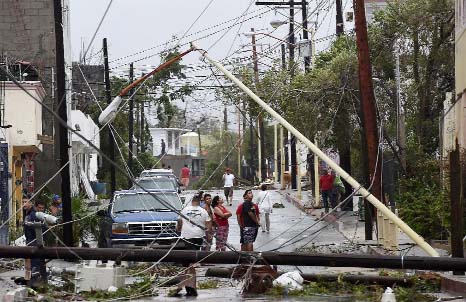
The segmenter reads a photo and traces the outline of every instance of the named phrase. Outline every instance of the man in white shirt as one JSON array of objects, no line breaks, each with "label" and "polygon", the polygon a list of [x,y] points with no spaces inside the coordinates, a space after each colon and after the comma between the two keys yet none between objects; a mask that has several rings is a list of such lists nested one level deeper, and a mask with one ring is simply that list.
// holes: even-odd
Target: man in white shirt
[{"label": "man in white shirt", "polygon": [[268,231],[266,232],[269,233],[270,231],[270,213],[272,213],[273,205],[269,192],[267,191],[267,187],[266,183],[261,185],[261,191],[257,194],[256,201],[257,206],[258,204],[260,216],[260,221],[265,222],[261,224],[262,232]]},{"label": "man in white shirt", "polygon": [[[185,243],[187,250],[200,250],[203,245],[203,237],[211,238],[212,234],[212,222],[210,217],[206,210],[200,207],[200,196],[194,196],[192,200],[192,205],[184,208],[181,212],[177,225],[177,231],[181,231],[181,236]],[[186,289],[186,296],[197,296],[196,283],[196,271],[194,266],[189,263],[183,263],[184,266],[189,266],[181,276],[182,281],[180,282],[175,290],[169,293],[170,296],[177,296],[184,286]]]},{"label": "man in white shirt", "polygon": [[231,169],[230,168],[226,168],[225,174],[223,175],[224,187],[224,192],[226,200],[226,203],[232,206],[232,202],[234,185],[235,176],[231,173]]}]

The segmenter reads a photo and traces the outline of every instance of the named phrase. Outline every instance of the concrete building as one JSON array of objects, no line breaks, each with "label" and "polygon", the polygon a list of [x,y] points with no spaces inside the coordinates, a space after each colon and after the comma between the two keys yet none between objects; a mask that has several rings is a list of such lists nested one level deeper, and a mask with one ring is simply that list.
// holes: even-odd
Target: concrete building
[{"label": "concrete building", "polygon": [[368,24],[372,23],[376,12],[383,9],[388,5],[386,0],[365,0],[365,6],[366,20]]},{"label": "concrete building", "polygon": [[181,136],[186,133],[192,131],[188,129],[174,128],[149,128],[150,133],[152,138],[153,145],[152,150],[153,155],[156,156],[163,154],[162,149],[163,147],[166,154],[173,155],[178,155],[185,154],[184,148],[181,143]]},{"label": "concrete building", "polygon": [[[90,184],[93,181],[97,181],[98,159],[98,152],[87,142],[73,133],[72,136],[72,151],[73,155],[71,165],[71,189],[73,195],[85,194],[91,199],[95,197]],[[75,129],[95,146],[100,148],[100,141],[99,128],[89,116],[78,110],[71,110],[71,126]]]},{"label": "concrete building", "polygon": [[[22,216],[22,197],[24,193],[34,193],[36,185],[36,158],[43,152],[43,146],[53,142],[42,135],[42,108],[39,103],[12,82],[3,82],[4,86],[4,104],[5,108],[4,125],[8,127],[2,130],[2,135],[1,139],[8,149],[8,171],[11,175],[11,179],[8,184],[8,203],[2,202],[2,211],[8,206],[9,218],[12,214],[15,218],[15,224],[19,226]],[[34,98],[43,101],[46,94],[41,82],[35,81],[33,82],[23,82],[22,85]]]},{"label": "concrete building", "polygon": [[98,99],[104,95],[105,88],[104,83],[104,69],[103,65],[85,65],[77,62],[73,62],[72,87],[73,87],[72,104],[72,108],[86,112],[88,107],[95,102],[94,96]]},{"label": "concrete building", "polygon": [[[47,0],[0,0],[0,54],[9,62],[15,62],[19,61],[28,62],[38,70],[40,80],[45,91],[44,103],[52,108],[56,108],[57,103],[54,99],[55,68],[55,37],[54,22],[53,1]],[[53,144],[43,145],[44,151],[37,156],[36,175],[36,182],[45,183],[59,169],[59,151],[60,146],[56,137]],[[67,80],[67,103],[69,104],[71,93],[71,51],[69,19],[69,0],[63,0],[63,21],[65,56]],[[42,115],[42,124],[43,134],[50,136],[57,135],[58,131],[53,130],[57,125],[51,114],[43,110]],[[48,188],[55,192],[60,192],[60,177],[55,177],[49,184]]]},{"label": "concrete building", "polygon": [[462,0],[456,0],[455,28],[455,95],[452,101],[456,102],[456,137],[458,137],[458,142],[461,148],[466,148],[466,122],[464,109],[466,105],[466,1]]}]

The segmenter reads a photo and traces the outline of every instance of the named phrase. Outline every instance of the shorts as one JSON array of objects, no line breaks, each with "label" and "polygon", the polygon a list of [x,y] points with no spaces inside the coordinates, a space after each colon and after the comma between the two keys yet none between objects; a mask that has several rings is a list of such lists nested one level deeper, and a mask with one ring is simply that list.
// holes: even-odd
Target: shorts
[{"label": "shorts", "polygon": [[232,197],[233,195],[233,187],[224,187],[224,191],[225,197]]},{"label": "shorts", "polygon": [[258,232],[258,227],[244,227],[241,232],[241,237],[240,241],[242,240],[241,244],[242,243],[245,244],[254,243],[256,239]]},{"label": "shorts", "polygon": [[[201,248],[203,244],[203,238],[183,238],[183,240],[185,244],[185,250],[195,250],[199,251]],[[181,264],[184,267],[189,267],[191,264],[191,262],[189,261],[182,261]]]},{"label": "shorts", "polygon": [[185,250],[200,250],[203,245],[203,238],[184,238],[185,246]]}]

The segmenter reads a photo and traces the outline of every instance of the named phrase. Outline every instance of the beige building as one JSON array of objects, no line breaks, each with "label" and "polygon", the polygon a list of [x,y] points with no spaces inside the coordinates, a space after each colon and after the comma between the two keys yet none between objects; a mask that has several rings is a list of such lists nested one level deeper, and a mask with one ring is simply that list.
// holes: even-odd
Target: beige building
[{"label": "beige building", "polygon": [[465,134],[464,132],[466,128],[465,125],[464,107],[466,106],[466,94],[465,96],[466,88],[466,0],[456,0],[455,33],[455,94],[454,101],[457,101],[456,112],[457,129],[456,134],[460,138],[459,143],[462,148],[466,147]]}]

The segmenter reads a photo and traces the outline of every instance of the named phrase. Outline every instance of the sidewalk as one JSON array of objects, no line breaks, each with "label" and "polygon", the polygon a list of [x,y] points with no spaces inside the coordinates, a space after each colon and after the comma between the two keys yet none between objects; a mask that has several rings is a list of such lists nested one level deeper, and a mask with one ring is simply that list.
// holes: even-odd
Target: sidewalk
[{"label": "sidewalk", "polygon": [[[400,231],[398,235],[399,241],[399,249],[396,251],[387,250],[377,243],[377,240],[365,240],[365,225],[364,221],[360,221],[357,212],[349,211],[342,211],[338,210],[323,219],[328,223],[333,224],[336,230],[342,234],[346,239],[354,244],[363,246],[367,246],[368,250],[372,253],[383,255],[416,256],[429,256],[418,246],[404,233]],[[317,208],[313,208],[314,198],[311,191],[302,191],[301,195],[301,199],[297,199],[298,191],[290,190],[278,190],[288,202],[294,205],[300,210],[317,219],[324,215],[324,209]],[[455,276],[450,272],[441,272],[441,285],[442,291],[457,295],[466,296],[466,276]],[[440,255],[447,257],[449,256],[448,252],[444,250],[436,248]],[[377,238],[375,232],[372,238]],[[462,300],[458,299],[457,301],[466,301],[466,299]]]}]

